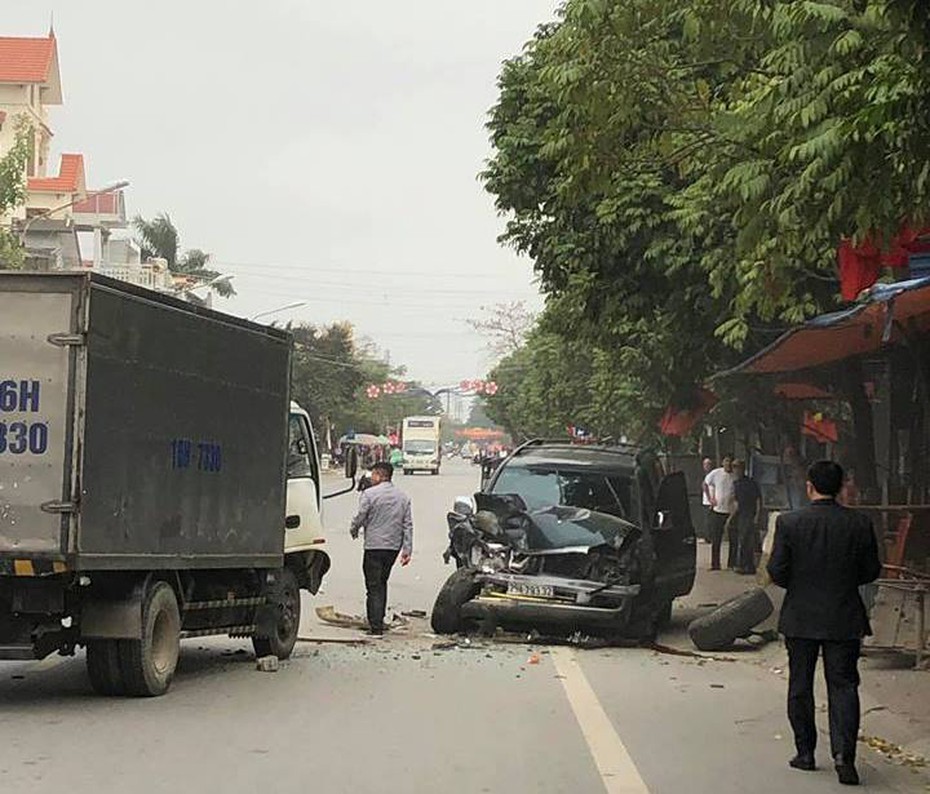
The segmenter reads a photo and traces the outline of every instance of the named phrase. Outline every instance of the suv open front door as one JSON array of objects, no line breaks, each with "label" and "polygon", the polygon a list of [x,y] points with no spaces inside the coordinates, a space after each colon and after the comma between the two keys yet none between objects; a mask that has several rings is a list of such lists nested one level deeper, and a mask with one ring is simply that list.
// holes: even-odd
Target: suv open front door
[{"label": "suv open front door", "polygon": [[652,536],[657,556],[656,585],[665,598],[672,598],[689,594],[694,584],[696,565],[696,538],[691,518],[686,479],[684,472],[675,472],[664,477],[659,486],[656,502],[656,519],[652,527]]}]

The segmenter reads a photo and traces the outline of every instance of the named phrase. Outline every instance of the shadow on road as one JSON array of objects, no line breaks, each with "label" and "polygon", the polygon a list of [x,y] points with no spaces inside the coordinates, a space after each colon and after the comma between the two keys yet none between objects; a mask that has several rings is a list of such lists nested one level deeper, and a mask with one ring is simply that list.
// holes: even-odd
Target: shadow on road
[{"label": "shadow on road", "polygon": [[[17,663],[6,670],[0,665],[0,716],[9,706],[29,704],[34,707],[54,707],[86,700],[88,708],[93,704],[111,704],[139,700],[135,698],[112,698],[99,696],[93,691],[87,677],[83,652],[73,658],[65,659],[52,658],[47,662]],[[174,686],[182,685],[210,676],[215,676],[241,669],[254,667],[255,658],[251,650],[218,646],[186,646],[182,644],[181,655]]]}]

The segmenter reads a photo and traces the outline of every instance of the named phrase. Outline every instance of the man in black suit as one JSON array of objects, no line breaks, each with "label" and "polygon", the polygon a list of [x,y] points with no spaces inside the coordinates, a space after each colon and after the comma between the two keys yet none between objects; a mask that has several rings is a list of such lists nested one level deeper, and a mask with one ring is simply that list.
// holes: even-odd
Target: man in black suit
[{"label": "man in black suit", "polygon": [[813,687],[814,671],[822,648],[828,693],[831,749],[840,783],[858,785],[855,757],[860,718],[858,661],[862,638],[871,633],[867,614],[857,588],[876,579],[881,571],[877,543],[869,517],[840,505],[835,501],[843,485],[844,475],[841,466],[827,460],[814,463],[808,471],[807,491],[811,506],[779,516],[768,571],[773,581],[787,590],[778,626],[785,639],[789,657],[788,715],[795,737],[797,755],[789,762],[795,769],[814,770],[814,753],[817,739]]}]

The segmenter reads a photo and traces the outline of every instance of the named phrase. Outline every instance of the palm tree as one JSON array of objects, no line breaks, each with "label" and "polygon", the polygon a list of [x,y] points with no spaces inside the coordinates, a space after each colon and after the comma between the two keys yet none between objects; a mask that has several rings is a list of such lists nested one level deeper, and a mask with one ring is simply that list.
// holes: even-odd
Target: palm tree
[{"label": "palm tree", "polygon": [[139,236],[136,241],[140,247],[143,261],[155,258],[160,258],[166,260],[169,270],[173,272],[176,266],[180,240],[179,234],[168,213],[160,213],[151,222],[137,215],[133,221],[133,225]]},{"label": "palm tree", "polygon": [[[179,256],[180,242],[179,232],[167,213],[159,213],[151,222],[138,215],[132,222],[138,234],[137,243],[140,247],[143,260],[159,257],[166,261],[170,272],[195,278],[204,282],[212,281],[220,276],[220,272],[207,267],[211,255],[199,249],[190,249]],[[229,281],[220,281],[210,287],[223,297],[228,297],[236,293]]]}]

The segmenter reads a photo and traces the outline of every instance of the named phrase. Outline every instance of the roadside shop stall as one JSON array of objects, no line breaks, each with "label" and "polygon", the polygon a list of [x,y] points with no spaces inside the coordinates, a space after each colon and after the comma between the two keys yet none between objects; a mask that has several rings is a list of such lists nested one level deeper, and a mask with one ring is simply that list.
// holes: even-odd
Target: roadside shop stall
[{"label": "roadside shop stall", "polygon": [[[812,441],[812,457],[828,456],[838,460],[852,476],[842,499],[871,515],[880,541],[884,565],[881,579],[865,592],[871,609],[874,634],[867,646],[913,652],[920,667],[927,656],[927,594],[930,589],[930,334],[930,277],[873,286],[850,308],[811,319],[733,369],[717,375],[714,382],[749,383],[751,388],[761,390],[772,409],[794,417],[797,438]],[[784,441],[781,449],[763,449],[757,466],[770,507],[796,508],[798,479],[805,463],[794,441]]]}]

